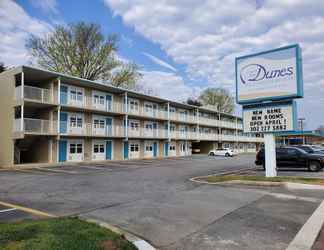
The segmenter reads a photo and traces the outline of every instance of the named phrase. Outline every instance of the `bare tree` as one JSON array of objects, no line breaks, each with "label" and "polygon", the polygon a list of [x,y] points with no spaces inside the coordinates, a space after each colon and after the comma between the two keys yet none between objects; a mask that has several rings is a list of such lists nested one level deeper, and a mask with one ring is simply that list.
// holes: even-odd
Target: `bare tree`
[{"label": "bare tree", "polygon": [[80,23],[70,24],[67,26],[56,26],[54,30],[49,34],[43,37],[30,36],[26,43],[26,47],[37,63],[41,67],[50,70],[63,73],[82,78],[92,80],[101,80],[106,81],[110,84],[115,86],[127,88],[134,88],[136,82],[140,75],[138,72],[138,67],[132,63],[124,63],[116,57],[117,47],[117,36],[114,34],[105,37],[97,24],[78,22]]},{"label": "bare tree", "polygon": [[233,114],[235,108],[234,99],[232,95],[226,89],[220,88],[206,88],[201,94],[198,99],[204,106],[207,106],[212,107],[221,112]]},{"label": "bare tree", "polygon": [[191,98],[188,98],[186,102],[187,104],[200,107],[200,106],[204,105],[197,99]]}]

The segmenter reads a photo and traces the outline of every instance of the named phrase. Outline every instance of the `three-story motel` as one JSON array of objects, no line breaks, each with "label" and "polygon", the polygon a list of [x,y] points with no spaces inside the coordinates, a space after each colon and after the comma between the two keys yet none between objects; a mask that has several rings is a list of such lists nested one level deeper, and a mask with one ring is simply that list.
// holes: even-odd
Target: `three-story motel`
[{"label": "three-story motel", "polygon": [[0,165],[11,165],[29,163],[51,163],[75,161],[96,161],[153,158],[185,156],[191,155],[193,148],[198,148],[202,154],[214,148],[221,147],[229,147],[238,152],[255,152],[264,138],[243,134],[242,119],[232,115],[151,96],[97,82],[39,69],[28,66],[21,66],[0,74],[0,146]]}]

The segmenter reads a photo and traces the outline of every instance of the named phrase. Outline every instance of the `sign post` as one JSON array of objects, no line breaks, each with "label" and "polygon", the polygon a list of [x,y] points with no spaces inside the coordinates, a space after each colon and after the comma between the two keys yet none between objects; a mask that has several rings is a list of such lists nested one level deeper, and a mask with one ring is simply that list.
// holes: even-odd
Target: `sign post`
[{"label": "sign post", "polygon": [[265,159],[266,173],[266,177],[273,177],[277,176],[276,163],[276,150],[275,135],[272,133],[266,133],[265,135],[264,133],[265,152]]},{"label": "sign post", "polygon": [[297,129],[296,103],[294,99],[303,97],[302,65],[301,58],[301,50],[299,45],[293,45],[259,53],[236,58],[235,64],[236,76],[236,102],[243,105],[243,129],[245,133],[260,133],[264,135],[265,151],[265,159],[266,177],[273,177],[277,175],[276,166],[276,150],[275,133],[286,131],[293,131]]}]

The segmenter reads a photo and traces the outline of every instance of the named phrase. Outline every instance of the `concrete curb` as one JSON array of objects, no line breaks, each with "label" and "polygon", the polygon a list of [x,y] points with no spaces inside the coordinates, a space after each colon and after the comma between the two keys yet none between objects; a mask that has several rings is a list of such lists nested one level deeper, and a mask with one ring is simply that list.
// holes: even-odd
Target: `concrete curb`
[{"label": "concrete curb", "polygon": [[126,239],[132,243],[140,250],[156,250],[156,248],[154,247],[148,242],[143,239],[142,239],[135,235],[125,231],[121,229],[116,227],[109,224],[108,223],[93,219],[89,219],[81,217],[78,217],[81,219],[91,223],[94,223],[102,227],[110,230],[117,234],[125,236]]},{"label": "concrete curb", "polygon": [[322,202],[311,216],[303,226],[292,241],[290,243],[286,250],[311,250],[321,229],[324,224],[324,201],[322,201]]},{"label": "concrete curb", "polygon": [[203,176],[199,176],[193,177],[189,179],[190,181],[202,184],[219,185],[219,183],[212,183],[205,181],[198,180],[198,179],[207,177],[216,176],[226,175],[228,174],[237,173],[249,170],[252,170],[256,168],[242,168],[242,169],[227,171],[222,172],[220,173],[207,175]]},{"label": "concrete curb", "polygon": [[324,190],[324,185],[307,184],[303,183],[285,182],[275,182],[259,181],[239,180],[235,180],[219,182],[212,183],[207,181],[199,180],[200,178],[204,178],[213,176],[217,176],[235,173],[241,172],[250,169],[240,169],[238,170],[225,172],[223,173],[201,176],[194,177],[189,179],[190,181],[202,184],[215,185],[241,184],[245,185],[264,186],[269,186],[267,187],[276,186],[280,186],[285,187],[288,189],[294,189],[313,190]]}]

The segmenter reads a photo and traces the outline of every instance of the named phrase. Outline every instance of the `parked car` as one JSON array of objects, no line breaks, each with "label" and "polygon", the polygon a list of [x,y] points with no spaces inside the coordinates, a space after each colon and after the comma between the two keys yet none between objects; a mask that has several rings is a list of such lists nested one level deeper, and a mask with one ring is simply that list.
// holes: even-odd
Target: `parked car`
[{"label": "parked car", "polygon": [[320,146],[314,145],[297,145],[293,147],[299,148],[307,152],[308,153],[315,154],[313,153],[318,154],[324,154],[324,148]]},{"label": "parked car", "polygon": [[234,155],[234,153],[232,149],[228,148],[222,148],[220,149],[215,149],[210,151],[209,154],[211,156],[218,156],[233,157]]},{"label": "parked car", "polygon": [[[281,147],[276,149],[276,154],[277,168],[284,167],[303,168],[307,168],[308,170],[313,172],[321,170],[324,166],[324,155],[315,153],[308,153],[300,148],[294,147]],[[265,170],[265,166],[264,147],[257,154],[255,164],[258,165],[262,165]]]}]

